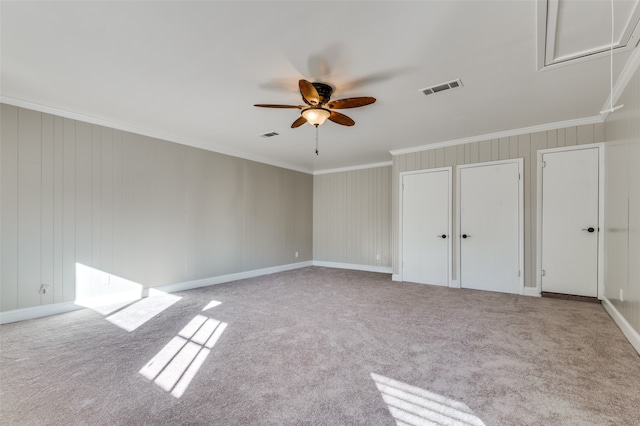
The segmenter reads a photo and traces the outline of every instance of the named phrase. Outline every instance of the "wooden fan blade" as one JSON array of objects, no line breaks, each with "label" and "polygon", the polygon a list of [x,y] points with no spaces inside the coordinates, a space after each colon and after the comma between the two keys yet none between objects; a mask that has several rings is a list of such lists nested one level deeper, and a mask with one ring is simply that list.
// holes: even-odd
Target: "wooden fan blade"
[{"label": "wooden fan blade", "polygon": [[327,118],[330,120],[338,124],[344,125],[347,126],[353,126],[355,123],[351,118],[341,113],[335,111],[331,111],[331,115]]},{"label": "wooden fan blade", "polygon": [[299,86],[300,92],[303,98],[311,105],[318,105],[320,101],[319,95],[316,89],[313,84],[306,80],[302,79],[299,82]]},{"label": "wooden fan blade", "polygon": [[290,108],[301,109],[306,107],[304,106],[288,105],[268,104],[254,104],[255,107],[275,108]]},{"label": "wooden fan blade", "polygon": [[363,106],[371,104],[377,101],[372,97],[355,97],[353,98],[348,98],[332,101],[327,104],[329,108],[335,109],[339,109],[354,108]]},{"label": "wooden fan blade", "polygon": [[291,128],[296,128],[302,125],[307,122],[306,118],[304,116],[300,116],[299,118],[292,123]]}]

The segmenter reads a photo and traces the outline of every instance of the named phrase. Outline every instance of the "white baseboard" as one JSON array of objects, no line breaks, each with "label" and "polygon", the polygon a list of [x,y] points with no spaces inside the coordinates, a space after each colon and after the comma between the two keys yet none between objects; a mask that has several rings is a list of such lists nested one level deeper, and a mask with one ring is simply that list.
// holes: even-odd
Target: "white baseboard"
[{"label": "white baseboard", "polygon": [[453,288],[460,289],[461,287],[458,280],[451,280],[449,286],[449,288]]},{"label": "white baseboard", "polygon": [[640,335],[628,322],[611,302],[605,297],[601,301],[603,306],[608,313],[621,330],[625,336],[640,355]]},{"label": "white baseboard", "polygon": [[525,286],[523,289],[523,294],[524,296],[541,297],[541,292],[539,288],[537,287],[529,287]]},{"label": "white baseboard", "polygon": [[[207,286],[280,272],[312,266],[312,260],[298,263],[283,265],[244,272],[178,283],[155,287],[156,289],[166,293],[171,293],[193,289]],[[76,310],[85,309],[85,307],[72,302],[58,303],[13,310],[5,312],[0,312],[0,324],[10,323],[64,313]],[[142,297],[147,297],[149,292],[149,288],[145,288],[142,293]]]},{"label": "white baseboard", "polygon": [[77,305],[73,302],[61,302],[63,303],[58,303],[33,307],[18,309],[5,312],[0,312],[0,324],[4,324],[33,319],[69,312],[86,308],[83,306]]},{"label": "white baseboard", "polygon": [[306,261],[297,263],[282,265],[237,273],[201,279],[179,283],[172,284],[155,287],[156,289],[167,293],[171,293],[199,288],[228,282],[251,278],[274,273],[281,272],[312,266],[312,261]]},{"label": "white baseboard", "polygon": [[400,274],[392,274],[392,281],[402,282],[402,278]]},{"label": "white baseboard", "polygon": [[336,262],[317,261],[313,260],[313,266],[317,266],[333,268],[342,269],[356,270],[372,272],[376,272],[392,274],[392,267],[382,266],[368,265],[352,264]]}]

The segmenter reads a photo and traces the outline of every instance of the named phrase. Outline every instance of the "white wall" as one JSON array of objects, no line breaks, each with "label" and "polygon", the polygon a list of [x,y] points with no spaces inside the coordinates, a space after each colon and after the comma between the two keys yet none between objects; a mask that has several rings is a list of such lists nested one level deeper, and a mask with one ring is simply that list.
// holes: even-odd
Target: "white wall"
[{"label": "white wall", "polygon": [[391,166],[385,166],[366,169],[316,175],[314,177],[313,244],[313,261],[343,263],[357,265],[369,265],[379,267],[391,267]]},{"label": "white wall", "polygon": [[[313,176],[199,149],[8,105],[1,105],[0,180],[0,308],[2,312],[75,300],[75,262],[139,283],[144,287],[155,287],[312,260],[312,240]],[[41,284],[50,284],[47,294],[38,294]]]},{"label": "white wall", "polygon": [[[640,71],[636,71],[616,105],[624,104],[623,108],[609,115],[605,123],[606,149],[606,169],[605,185],[606,189],[605,228],[605,296],[636,333],[640,335]],[[620,301],[620,289],[625,297]]]},{"label": "white wall", "polygon": [[[399,212],[398,181],[400,172],[515,158],[524,158],[524,190],[525,286],[535,287],[536,241],[536,171],[537,151],[543,149],[592,143],[604,141],[604,123],[576,126],[503,138],[415,152],[393,156],[393,166],[324,174],[314,176],[314,236],[313,240],[314,260],[340,263],[382,266],[393,266],[393,272],[398,274],[398,216]],[[381,254],[381,261],[376,260],[376,254]],[[456,210],[454,193],[453,215]],[[454,280],[456,268],[454,263],[453,268]],[[455,216],[451,220],[455,228]],[[454,190],[456,185],[454,172]]]}]

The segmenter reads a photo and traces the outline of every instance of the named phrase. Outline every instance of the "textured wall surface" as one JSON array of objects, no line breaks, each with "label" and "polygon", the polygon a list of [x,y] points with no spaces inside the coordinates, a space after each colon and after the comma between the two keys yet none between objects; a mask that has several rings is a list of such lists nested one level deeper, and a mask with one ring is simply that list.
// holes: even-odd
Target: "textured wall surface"
[{"label": "textured wall surface", "polygon": [[386,166],[359,170],[318,175],[314,176],[313,249],[313,260],[343,263],[391,267],[391,166]]},{"label": "textured wall surface", "polygon": [[[605,133],[607,140],[605,176],[606,197],[605,210],[605,295],[633,328],[640,334],[640,71],[637,70],[616,105],[625,104],[623,108],[609,115],[605,123]],[[624,294],[620,301],[620,289]]]},{"label": "textured wall surface", "polygon": [[[393,272],[399,274],[399,241],[398,237],[399,203],[399,172],[450,166],[454,166],[453,183],[453,215],[457,207],[456,179],[455,166],[459,165],[518,158],[523,158],[524,166],[523,182],[524,186],[524,260],[525,287],[535,287],[536,243],[537,175],[537,150],[599,142],[604,142],[604,124],[591,124],[575,127],[570,127],[503,138],[470,143],[394,156],[392,177],[393,207]],[[453,278],[456,279],[456,262],[457,238],[453,238]],[[455,215],[452,219],[453,227],[452,235],[457,235]]]},{"label": "textured wall surface", "polygon": [[[151,287],[312,260],[312,240],[313,176],[147,137],[12,106],[1,105],[2,130],[0,150],[1,180],[1,256],[0,291],[2,311],[75,300],[75,262]],[[50,284],[49,292],[41,296],[38,291],[42,284]]]}]

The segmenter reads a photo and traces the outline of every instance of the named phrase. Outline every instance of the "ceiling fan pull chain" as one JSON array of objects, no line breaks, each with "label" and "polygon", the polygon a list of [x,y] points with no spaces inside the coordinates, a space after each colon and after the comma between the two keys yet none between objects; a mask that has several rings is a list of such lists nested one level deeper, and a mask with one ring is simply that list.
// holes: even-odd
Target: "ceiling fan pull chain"
[{"label": "ceiling fan pull chain", "polygon": [[315,151],[316,155],[319,155],[319,127],[316,123],[315,127],[316,133],[316,147]]}]

